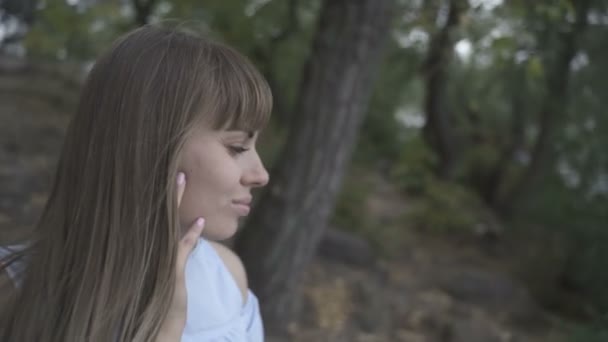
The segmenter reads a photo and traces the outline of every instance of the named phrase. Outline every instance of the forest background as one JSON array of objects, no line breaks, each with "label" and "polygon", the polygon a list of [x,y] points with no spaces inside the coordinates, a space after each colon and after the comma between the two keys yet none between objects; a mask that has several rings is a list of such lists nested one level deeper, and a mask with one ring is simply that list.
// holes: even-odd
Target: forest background
[{"label": "forest background", "polygon": [[259,295],[270,339],[302,341],[608,341],[608,153],[608,98],[608,0],[503,1],[499,0],[283,0],[105,0],[0,0],[0,228],[5,239],[33,225],[48,193],[65,127],[77,101],[79,88],[94,59],[120,34],[146,23],[176,21],[236,47],[256,64],[271,84],[275,101],[272,121],[262,136],[260,149],[273,178],[236,239],[230,242],[246,263],[252,288]]}]

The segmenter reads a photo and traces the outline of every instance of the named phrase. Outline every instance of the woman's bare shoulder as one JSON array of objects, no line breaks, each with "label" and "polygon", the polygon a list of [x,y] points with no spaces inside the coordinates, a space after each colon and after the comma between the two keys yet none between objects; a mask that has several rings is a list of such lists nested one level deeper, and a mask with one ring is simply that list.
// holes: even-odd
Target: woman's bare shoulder
[{"label": "woman's bare shoulder", "polygon": [[248,284],[246,272],[243,264],[241,260],[236,253],[227,247],[221,244],[216,242],[210,241],[211,246],[215,249],[217,253],[224,263],[226,267],[232,275],[241,291],[243,298],[244,302],[246,302],[248,290]]}]

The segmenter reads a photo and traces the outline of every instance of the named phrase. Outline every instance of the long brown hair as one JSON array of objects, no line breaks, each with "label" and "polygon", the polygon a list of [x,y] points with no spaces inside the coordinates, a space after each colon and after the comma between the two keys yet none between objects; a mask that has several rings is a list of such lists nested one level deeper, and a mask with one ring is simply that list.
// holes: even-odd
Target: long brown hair
[{"label": "long brown hair", "polygon": [[175,188],[179,155],[185,140],[198,124],[206,124],[218,129],[260,130],[266,123],[271,110],[271,94],[267,83],[246,58],[227,46],[176,28],[144,26],[118,39],[108,51],[100,57],[89,74],[81,95],[77,111],[68,128],[55,179],[48,201],[32,237],[28,239],[29,247],[21,253],[27,265],[22,285],[13,304],[3,310],[0,339],[4,341],[153,341],[169,305],[174,283],[174,268],[177,244],[181,236],[176,205]]}]

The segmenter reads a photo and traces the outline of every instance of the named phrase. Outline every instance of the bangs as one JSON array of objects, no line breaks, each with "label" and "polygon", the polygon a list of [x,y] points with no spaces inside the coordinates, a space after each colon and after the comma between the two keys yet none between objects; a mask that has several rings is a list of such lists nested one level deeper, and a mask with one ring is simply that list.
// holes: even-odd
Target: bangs
[{"label": "bangs", "polygon": [[251,132],[260,131],[268,124],[272,108],[272,95],[269,85],[263,77],[249,61],[231,48],[218,44],[214,56],[209,56],[215,59],[216,68],[212,72],[213,84],[215,84],[216,102],[211,113],[207,113],[210,117],[213,129],[237,130]]}]

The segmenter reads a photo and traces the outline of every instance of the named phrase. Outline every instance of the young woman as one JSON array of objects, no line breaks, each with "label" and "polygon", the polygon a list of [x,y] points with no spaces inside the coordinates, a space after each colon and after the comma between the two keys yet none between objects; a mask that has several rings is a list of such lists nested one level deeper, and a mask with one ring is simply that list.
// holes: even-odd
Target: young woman
[{"label": "young woman", "polygon": [[0,341],[143,341],[263,341],[263,333],[256,297],[248,290],[245,272],[237,255],[214,241],[230,238],[236,231],[239,218],[247,215],[251,201],[251,190],[268,183],[268,175],[255,149],[258,132],[266,125],[271,109],[271,94],[267,83],[246,58],[227,46],[175,29],[146,26],[124,35],[96,62],[83,88],[77,112],[69,126],[49,199],[34,232],[23,246],[1,248],[0,287],[11,290],[12,295],[2,294],[4,303],[0,310]]}]

